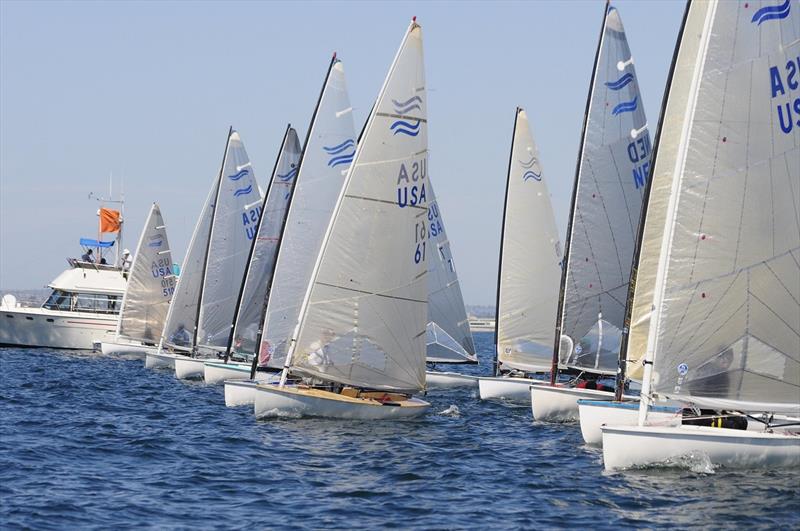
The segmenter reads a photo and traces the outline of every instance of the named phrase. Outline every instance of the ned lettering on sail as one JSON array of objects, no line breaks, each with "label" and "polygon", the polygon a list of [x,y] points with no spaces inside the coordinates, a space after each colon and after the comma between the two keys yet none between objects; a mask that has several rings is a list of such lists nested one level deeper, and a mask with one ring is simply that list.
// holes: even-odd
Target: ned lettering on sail
[{"label": "ned lettering on sail", "polygon": [[640,137],[629,144],[627,150],[630,161],[634,164],[632,171],[636,189],[644,186],[649,171],[650,161],[649,157],[651,150],[650,140],[649,135],[641,135]]},{"label": "ned lettering on sail", "polygon": [[[796,91],[800,85],[800,57],[796,57],[787,62],[784,67],[771,66],[769,70],[772,100],[780,96],[776,109],[781,130],[786,134],[790,134],[794,126],[800,127],[800,94]],[[783,101],[785,97],[787,101]]]}]

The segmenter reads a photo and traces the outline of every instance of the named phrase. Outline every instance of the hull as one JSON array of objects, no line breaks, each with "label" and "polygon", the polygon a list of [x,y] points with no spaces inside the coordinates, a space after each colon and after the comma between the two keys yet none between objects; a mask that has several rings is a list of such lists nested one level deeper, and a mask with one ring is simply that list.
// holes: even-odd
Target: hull
[{"label": "hull", "polygon": [[227,380],[224,384],[225,403],[227,407],[235,407],[255,404],[256,390],[257,384],[262,383],[276,384],[280,382],[281,372],[271,373],[267,373],[261,372],[256,374],[256,381],[248,380]]},{"label": "hull", "polygon": [[652,465],[685,466],[687,456],[692,461],[699,459],[713,465],[734,468],[792,467],[800,466],[800,435],[795,435],[695,426],[664,427],[644,426],[604,426],[602,430],[604,466],[606,470],[613,470]]},{"label": "hull", "polygon": [[158,346],[149,346],[138,343],[130,342],[130,343],[119,340],[113,341],[103,341],[100,345],[101,352],[105,355],[116,355],[129,357],[137,359],[145,360],[148,353],[157,353]]},{"label": "hull", "polygon": [[206,384],[218,384],[228,380],[250,380],[251,364],[239,362],[225,362],[221,360],[215,361],[205,360],[203,370],[203,377]]},{"label": "hull", "polygon": [[175,360],[178,358],[186,358],[186,356],[165,352],[160,353],[156,351],[157,352],[146,352],[145,367],[151,369],[163,368],[167,369],[175,367]]},{"label": "hull", "polygon": [[0,346],[27,347],[45,347],[57,349],[69,349],[92,350],[94,341],[113,341],[115,337],[118,317],[114,315],[106,316],[93,313],[56,311],[39,308],[21,308],[7,309],[3,308],[0,312]]},{"label": "hull", "polygon": [[404,419],[420,416],[428,410],[431,404],[416,398],[411,398],[397,402],[383,403],[371,399],[353,398],[321,390],[293,387],[283,387],[262,384],[257,386],[256,391],[254,410],[256,418],[287,417],[321,417],[338,419],[371,420]]},{"label": "hull", "polygon": [[179,379],[202,379],[204,376],[204,370],[205,362],[210,360],[199,358],[194,358],[186,356],[180,356],[175,358],[174,362],[175,376]]},{"label": "hull", "polygon": [[478,377],[451,372],[426,371],[426,383],[428,389],[451,388],[463,387],[478,388]]},{"label": "hull", "polygon": [[530,391],[530,387],[534,385],[542,385],[548,383],[543,380],[537,380],[525,378],[501,377],[478,377],[479,396],[481,400],[494,399],[500,399],[526,405],[530,404],[531,396]]},{"label": "hull", "polygon": [[614,393],[609,391],[561,387],[553,387],[548,385],[540,386],[530,386],[530,398],[534,420],[545,422],[575,422],[579,421],[578,399],[614,400]]},{"label": "hull", "polygon": [[[590,445],[602,446],[602,433],[601,426],[605,425],[616,426],[634,426],[638,424],[639,410],[639,400],[620,402],[582,399],[578,401],[579,418],[582,436],[585,442]],[[660,426],[676,426],[681,424],[682,409],[678,407],[662,407],[656,406],[650,408],[648,415],[648,424]]]}]

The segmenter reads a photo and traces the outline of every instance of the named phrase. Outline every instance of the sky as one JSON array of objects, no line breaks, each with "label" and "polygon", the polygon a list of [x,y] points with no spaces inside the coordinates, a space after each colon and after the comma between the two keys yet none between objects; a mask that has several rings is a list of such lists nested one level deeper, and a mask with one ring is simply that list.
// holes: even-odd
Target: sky
[{"label": "sky", "polygon": [[[429,166],[467,305],[495,303],[502,208],[515,107],[528,111],[563,242],[586,102],[605,1],[601,0],[518,2],[26,2],[0,1],[0,290],[42,288],[66,267],[66,258],[80,255],[79,237],[96,237],[98,202],[88,196],[108,195],[110,175],[115,196],[124,191],[125,208],[124,246],[134,249],[151,202],[160,203],[175,260],[181,262],[208,190],[217,174],[230,124],[240,133],[262,186],[267,183],[287,122],[304,138],[333,51],[343,61],[357,130],[361,129],[412,16],[423,26],[428,97]],[[652,136],[655,128],[685,3],[677,0],[615,0],[624,23]]]}]

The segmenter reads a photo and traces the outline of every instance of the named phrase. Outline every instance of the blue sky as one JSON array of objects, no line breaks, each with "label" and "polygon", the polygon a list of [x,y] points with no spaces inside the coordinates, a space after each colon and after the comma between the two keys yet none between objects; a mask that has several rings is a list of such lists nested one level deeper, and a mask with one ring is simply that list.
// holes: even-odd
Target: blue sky
[{"label": "blue sky", "polygon": [[[500,226],[508,157],[515,106],[528,110],[563,239],[588,88],[603,10],[603,1],[455,3],[309,2],[0,2],[0,288],[41,288],[66,266],[65,257],[80,255],[79,236],[95,236],[97,203],[87,198],[90,192],[107,194],[109,173],[113,173],[115,193],[124,179],[127,247],[134,247],[151,201],[161,203],[174,256],[181,261],[207,191],[218,170],[229,124],[240,132],[262,185],[271,171],[287,121],[292,123],[304,139],[331,53],[336,51],[344,63],[358,131],[372,104],[410,19],[415,14],[424,31],[429,118],[429,164],[467,304],[493,304],[495,297]],[[615,2],[625,26],[653,135],[684,5],[683,1],[620,1]]]}]

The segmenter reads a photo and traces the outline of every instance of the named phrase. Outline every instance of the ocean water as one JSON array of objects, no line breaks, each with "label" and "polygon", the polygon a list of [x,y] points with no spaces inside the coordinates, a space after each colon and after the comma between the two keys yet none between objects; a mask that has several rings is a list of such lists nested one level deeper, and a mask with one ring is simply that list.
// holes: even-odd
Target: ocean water
[{"label": "ocean water", "polygon": [[[421,420],[398,422],[357,422],[304,419],[254,420],[251,408],[225,408],[222,387],[176,380],[171,372],[145,370],[141,361],[124,360],[95,354],[48,350],[0,349],[0,529],[153,528],[375,528],[496,529],[574,527],[601,528],[628,526],[640,528],[687,527],[788,529],[800,527],[800,470],[732,471],[689,462],[681,469],[649,469],[612,473],[603,472],[600,450],[584,447],[578,426],[534,424],[528,408],[480,401],[471,389],[429,393],[432,411]],[[482,365],[464,371],[489,373],[492,334],[475,334]]]}]

